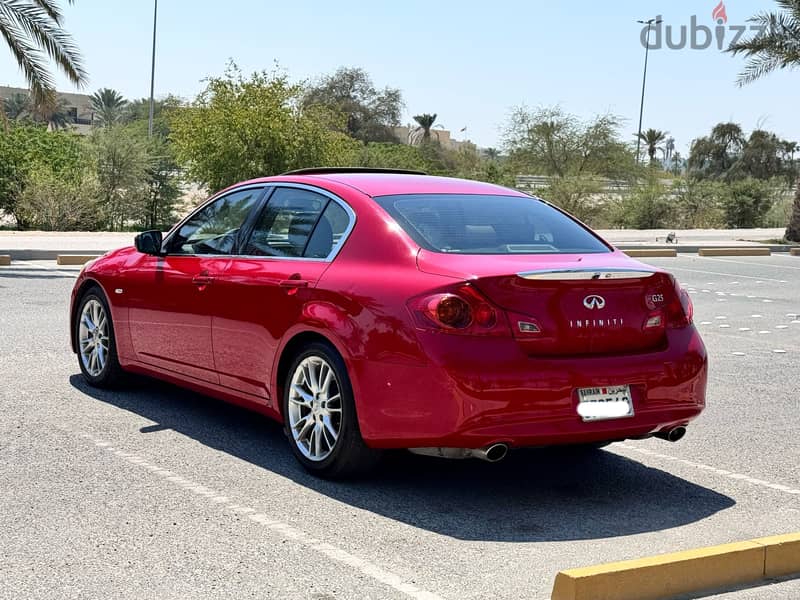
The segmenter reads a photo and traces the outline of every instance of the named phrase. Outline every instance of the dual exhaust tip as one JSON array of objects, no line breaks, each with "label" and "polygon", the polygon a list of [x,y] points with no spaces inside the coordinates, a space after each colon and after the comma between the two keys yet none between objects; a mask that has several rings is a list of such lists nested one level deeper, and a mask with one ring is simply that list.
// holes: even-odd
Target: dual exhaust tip
[{"label": "dual exhaust tip", "polygon": [[[420,448],[413,448],[409,451],[415,454],[450,459],[461,459],[476,458],[487,462],[494,463],[501,461],[507,456],[509,448],[507,444],[503,443],[496,443],[485,447],[476,449],[462,448],[446,448],[442,447]],[[671,442],[676,442],[682,439],[686,433],[686,426],[678,426],[670,429],[658,432],[653,435],[656,437]]]},{"label": "dual exhaust tip", "polygon": [[462,459],[475,458],[493,463],[498,462],[504,459],[508,452],[508,445],[504,443],[496,443],[485,447],[476,449],[462,448],[444,448],[440,447],[424,448],[411,448],[410,452],[421,455],[452,459]]}]

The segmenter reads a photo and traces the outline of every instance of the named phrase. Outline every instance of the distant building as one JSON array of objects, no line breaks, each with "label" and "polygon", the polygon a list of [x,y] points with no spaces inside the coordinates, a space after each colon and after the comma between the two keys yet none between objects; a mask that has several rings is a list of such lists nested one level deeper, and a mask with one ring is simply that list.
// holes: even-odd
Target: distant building
[{"label": "distant building", "polygon": [[[470,141],[453,139],[449,130],[442,129],[434,127],[431,131],[431,139],[440,143],[442,147],[453,150],[457,150],[461,148],[470,148],[475,150],[476,146]],[[416,125],[407,125],[393,128],[394,134],[401,143],[412,145],[413,134],[417,127]]]},{"label": "distant building", "polygon": [[[65,107],[68,121],[71,127],[79,133],[88,133],[94,121],[94,111],[91,104],[91,99],[89,95],[73,93],[57,92],[57,98],[65,100]],[[0,100],[4,100],[19,94],[25,96],[29,95],[29,90],[25,88],[20,88],[0,86]]]}]

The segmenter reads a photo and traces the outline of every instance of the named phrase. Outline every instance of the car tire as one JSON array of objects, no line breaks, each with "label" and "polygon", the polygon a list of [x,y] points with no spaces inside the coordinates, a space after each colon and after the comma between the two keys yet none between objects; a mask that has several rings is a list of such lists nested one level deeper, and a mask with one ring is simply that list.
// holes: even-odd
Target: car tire
[{"label": "car tire", "polygon": [[316,476],[331,479],[344,479],[366,474],[376,466],[381,457],[381,451],[367,447],[360,432],[351,385],[343,359],[329,344],[315,341],[303,348],[293,360],[288,372],[283,392],[283,410],[285,431],[294,455],[305,469]]},{"label": "car tire", "polygon": [[84,379],[92,386],[103,388],[115,387],[121,383],[125,374],[119,363],[116,347],[116,342],[113,323],[108,304],[101,290],[95,286],[84,293],[79,302],[75,317],[74,328],[78,362]]}]

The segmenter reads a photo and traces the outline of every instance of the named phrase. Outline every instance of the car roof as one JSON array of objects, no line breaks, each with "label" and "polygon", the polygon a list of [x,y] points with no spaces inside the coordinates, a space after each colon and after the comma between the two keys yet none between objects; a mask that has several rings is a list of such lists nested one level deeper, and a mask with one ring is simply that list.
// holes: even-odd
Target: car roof
[{"label": "car roof", "polygon": [[399,173],[336,172],[335,173],[301,174],[294,175],[290,174],[257,179],[242,183],[264,183],[287,182],[303,183],[323,187],[325,182],[333,182],[353,188],[371,197],[390,195],[411,194],[474,194],[520,196],[526,195],[512,189],[484,182],[446,177]]}]

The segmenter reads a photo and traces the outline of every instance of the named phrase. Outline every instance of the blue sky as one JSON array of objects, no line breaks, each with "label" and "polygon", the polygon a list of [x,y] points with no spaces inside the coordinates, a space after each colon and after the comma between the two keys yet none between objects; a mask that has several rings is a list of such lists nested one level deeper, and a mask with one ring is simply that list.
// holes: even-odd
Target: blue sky
[{"label": "blue sky", "polygon": [[[494,3],[444,0],[381,2],[358,0],[270,2],[251,0],[160,0],[156,94],[174,93],[190,99],[201,89],[204,76],[221,73],[232,58],[246,71],[272,67],[275,60],[294,79],[312,78],[343,65],[364,67],[379,86],[389,85],[402,89],[407,106],[406,119],[421,112],[436,112],[442,125],[456,132],[466,125],[468,137],[482,146],[500,146],[500,130],[511,108],[516,105],[543,106],[557,105],[584,117],[608,110],[626,119],[626,136],[636,131],[644,50],[639,41],[640,27],[635,20],[660,15],[677,31],[695,13],[699,23],[711,26],[715,0],[636,0],[555,2],[498,0]],[[668,130],[683,153],[693,138],[706,134],[713,124],[726,120],[740,122],[747,131],[759,125],[799,141],[800,70],[778,73],[741,90],[733,83],[743,61],[712,49],[651,50],[644,126]],[[88,91],[111,86],[130,98],[148,95],[153,1],[77,0],[74,6],[65,6],[66,26],[81,48],[91,79]],[[768,0],[728,0],[729,25],[742,25],[750,14],[775,6]],[[0,84],[21,85],[24,81],[4,45],[0,51]],[[59,89],[72,88],[59,76]]]}]

